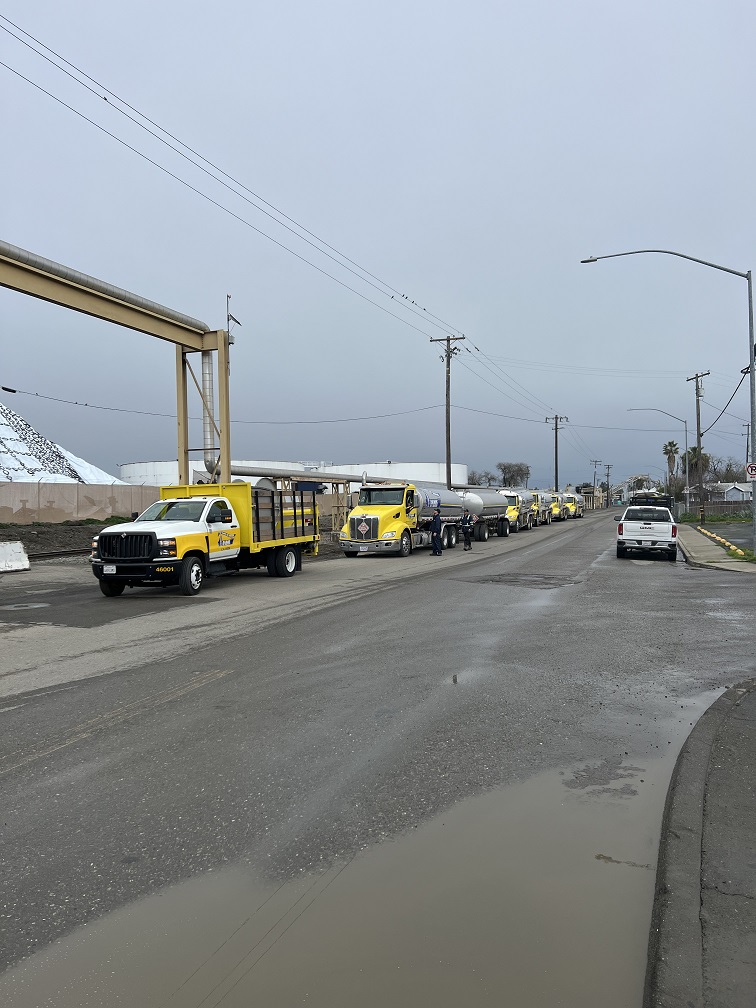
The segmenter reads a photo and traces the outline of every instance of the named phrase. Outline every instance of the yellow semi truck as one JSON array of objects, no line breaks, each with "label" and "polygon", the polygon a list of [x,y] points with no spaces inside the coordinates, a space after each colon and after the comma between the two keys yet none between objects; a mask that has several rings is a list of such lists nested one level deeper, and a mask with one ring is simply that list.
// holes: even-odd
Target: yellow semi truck
[{"label": "yellow semi truck", "polygon": [[131,522],[108,527],[93,539],[91,557],[92,571],[104,596],[120,596],[126,587],[143,586],[178,585],[183,595],[197,595],[207,577],[242,569],[266,567],[270,576],[291,577],[300,569],[302,554],[316,555],[320,538],[315,492],[254,488],[248,483],[161,487],[159,500]]},{"label": "yellow semi truck", "polygon": [[414,548],[431,546],[430,522],[436,508],[440,509],[442,525],[442,541],[444,548],[454,548],[458,540],[458,526],[463,514],[464,503],[459,495],[442,487],[421,486],[413,483],[364,483],[360,489],[357,505],[352,509],[340,534],[339,544],[346,557],[356,557],[362,554],[392,554],[407,557]]}]

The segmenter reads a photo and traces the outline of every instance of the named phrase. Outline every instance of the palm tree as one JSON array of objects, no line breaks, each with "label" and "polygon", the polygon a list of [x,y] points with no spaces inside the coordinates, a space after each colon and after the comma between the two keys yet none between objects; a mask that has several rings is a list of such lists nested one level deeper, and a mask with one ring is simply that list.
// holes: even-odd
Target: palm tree
[{"label": "palm tree", "polygon": [[670,481],[675,472],[677,459],[679,452],[679,446],[675,441],[671,440],[664,444],[662,450],[666,458]]}]

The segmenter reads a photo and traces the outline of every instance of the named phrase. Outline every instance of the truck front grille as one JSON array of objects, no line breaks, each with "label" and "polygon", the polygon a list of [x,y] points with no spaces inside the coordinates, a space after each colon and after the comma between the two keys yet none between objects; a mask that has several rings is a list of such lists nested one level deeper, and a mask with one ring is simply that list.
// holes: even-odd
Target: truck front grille
[{"label": "truck front grille", "polygon": [[156,540],[154,534],[120,533],[107,533],[100,534],[98,542],[101,559],[134,560],[150,560],[154,555]]},{"label": "truck front grille", "polygon": [[377,540],[378,534],[379,520],[377,516],[365,516],[361,515],[350,517],[350,538],[352,541],[359,540]]}]

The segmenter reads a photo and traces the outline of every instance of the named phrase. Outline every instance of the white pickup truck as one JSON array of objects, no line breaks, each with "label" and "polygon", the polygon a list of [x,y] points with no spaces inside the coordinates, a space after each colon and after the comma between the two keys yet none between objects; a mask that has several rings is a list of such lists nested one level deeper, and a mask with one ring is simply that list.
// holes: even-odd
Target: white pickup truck
[{"label": "white pickup truck", "polygon": [[630,551],[647,552],[663,552],[672,563],[677,560],[677,526],[669,509],[665,507],[644,505],[642,506],[629,506],[622,516],[615,516],[615,520],[619,523],[617,527],[617,543],[616,552],[618,558],[624,558]]}]

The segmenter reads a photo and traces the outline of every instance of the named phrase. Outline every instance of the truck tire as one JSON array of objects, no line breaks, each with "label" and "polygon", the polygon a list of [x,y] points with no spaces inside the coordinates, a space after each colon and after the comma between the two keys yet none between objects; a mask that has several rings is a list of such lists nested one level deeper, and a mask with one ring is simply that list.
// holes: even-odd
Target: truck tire
[{"label": "truck tire", "polygon": [[617,546],[616,552],[617,558],[624,558],[626,555],[626,549],[623,547]]},{"label": "truck tire", "polygon": [[295,546],[281,546],[276,549],[275,554],[275,567],[276,575],[280,577],[290,577],[295,574],[297,567],[297,551]]},{"label": "truck tire", "polygon": [[512,525],[510,525],[510,531],[517,534],[520,530],[520,520],[519,515]]},{"label": "truck tire", "polygon": [[105,597],[115,597],[119,596],[124,592],[125,585],[122,583],[104,580],[100,580],[99,583],[100,590]]},{"label": "truck tire", "polygon": [[403,557],[408,557],[412,550],[412,544],[409,531],[406,530],[402,532],[400,543],[400,550],[399,555]]},{"label": "truck tire", "polygon": [[510,532],[510,526],[508,520],[504,519],[500,519],[497,524],[497,535],[500,537],[508,537]]},{"label": "truck tire", "polygon": [[446,540],[446,548],[451,549],[456,548],[457,544],[457,530],[456,526],[449,526],[448,528]]},{"label": "truck tire", "polygon": [[179,585],[182,595],[191,596],[198,594],[201,589],[204,579],[204,572],[203,565],[199,557],[195,556],[184,557],[182,564],[179,579]]},{"label": "truck tire", "polygon": [[358,552],[356,551],[344,551],[344,556],[348,558],[354,558],[358,556]]},{"label": "truck tire", "polygon": [[272,577],[277,576],[276,566],[275,562],[276,550],[272,548],[267,550],[266,555],[266,567],[268,575]]},{"label": "truck tire", "polygon": [[670,562],[674,562],[673,563],[677,561],[677,549],[669,552],[669,558]]},{"label": "truck tire", "polygon": [[475,527],[475,536],[478,542],[487,542],[489,535],[489,530],[487,524],[484,522],[478,522]]}]

